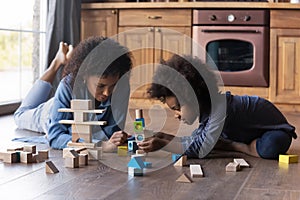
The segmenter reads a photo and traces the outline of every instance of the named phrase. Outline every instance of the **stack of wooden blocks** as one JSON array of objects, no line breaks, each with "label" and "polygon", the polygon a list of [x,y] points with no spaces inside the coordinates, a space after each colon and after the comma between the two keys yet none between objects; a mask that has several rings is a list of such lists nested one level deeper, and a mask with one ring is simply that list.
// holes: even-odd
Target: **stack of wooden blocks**
[{"label": "stack of wooden blocks", "polygon": [[[71,102],[71,108],[62,108],[57,111],[62,112],[73,112],[73,120],[60,120],[59,122],[63,124],[72,124],[72,140],[67,144],[68,148],[65,149],[65,152],[69,152],[64,154],[65,162],[65,166],[74,168],[80,166],[79,159],[83,163],[87,162],[85,160],[97,160],[101,159],[102,155],[102,147],[98,147],[98,144],[92,142],[92,126],[97,125],[101,126],[106,125],[106,121],[88,121],[88,113],[102,113],[106,110],[96,109],[92,109],[92,100],[76,99],[72,99]],[[85,142],[77,142],[82,138]],[[80,148],[80,154],[78,154],[79,150]],[[86,148],[83,151],[82,148]]]},{"label": "stack of wooden blocks", "polygon": [[3,160],[4,163],[33,163],[42,162],[48,159],[48,151],[50,150],[41,150],[37,151],[36,149],[36,145],[25,145],[22,147],[9,148],[5,151],[0,152],[0,159]]}]

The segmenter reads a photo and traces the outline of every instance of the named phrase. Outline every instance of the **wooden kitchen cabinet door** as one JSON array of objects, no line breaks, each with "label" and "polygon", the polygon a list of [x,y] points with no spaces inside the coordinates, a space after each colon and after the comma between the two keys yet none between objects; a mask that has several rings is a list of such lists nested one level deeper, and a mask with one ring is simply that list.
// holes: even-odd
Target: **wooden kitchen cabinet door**
[{"label": "wooden kitchen cabinet door", "polygon": [[271,43],[270,76],[270,100],[276,103],[291,104],[300,104],[300,29],[271,29]]},{"label": "wooden kitchen cabinet door", "polygon": [[91,36],[101,36],[108,37],[115,36],[117,33],[118,28],[117,25],[118,15],[118,11],[115,9],[98,9],[96,10],[82,10],[81,13],[81,40],[83,40]]}]

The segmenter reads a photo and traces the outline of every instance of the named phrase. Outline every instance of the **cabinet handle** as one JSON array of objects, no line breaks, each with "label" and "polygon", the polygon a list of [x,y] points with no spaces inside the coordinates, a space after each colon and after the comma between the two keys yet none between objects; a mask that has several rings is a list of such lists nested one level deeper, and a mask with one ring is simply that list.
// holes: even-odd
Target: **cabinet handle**
[{"label": "cabinet handle", "polygon": [[160,28],[156,28],[156,32],[161,32],[161,29]]},{"label": "cabinet handle", "polygon": [[162,16],[148,16],[148,19],[154,19],[152,20],[158,19],[162,19]]},{"label": "cabinet handle", "polygon": [[113,14],[117,14],[117,10],[112,10],[111,13]]},{"label": "cabinet handle", "polygon": [[153,32],[154,30],[154,28],[153,27],[149,27],[148,30],[149,32]]}]

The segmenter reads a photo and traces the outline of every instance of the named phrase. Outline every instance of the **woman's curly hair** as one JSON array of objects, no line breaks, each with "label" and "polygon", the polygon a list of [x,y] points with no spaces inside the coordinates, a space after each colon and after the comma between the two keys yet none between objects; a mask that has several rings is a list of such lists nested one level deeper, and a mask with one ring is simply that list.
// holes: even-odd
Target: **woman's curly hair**
[{"label": "woman's curly hair", "polygon": [[[199,58],[186,55],[181,56],[176,54],[166,61],[161,61],[161,64],[157,68],[153,77],[151,86],[147,90],[149,97],[160,100],[164,102],[166,97],[176,97],[179,93],[175,94],[174,93],[171,88],[176,88],[180,93],[180,98],[189,103],[191,96],[190,90],[189,92],[182,83],[182,81],[175,77],[177,76],[170,75],[170,70],[168,70],[168,67],[174,70],[180,74],[186,79],[188,83],[192,88],[196,96],[198,103],[203,111],[203,108],[210,109],[211,107],[211,103],[210,92],[218,93],[219,92],[217,79],[214,73],[210,70],[208,66],[202,62]],[[165,83],[163,85],[157,83]]]},{"label": "woman's curly hair", "polygon": [[129,72],[132,67],[132,55],[127,48],[121,45],[117,42],[112,39],[106,37],[98,36],[94,36],[86,39],[80,42],[74,49],[71,57],[64,69],[63,75],[65,76],[71,74],[71,85],[73,86],[76,79],[83,80],[86,76],[97,75],[103,77],[114,75],[118,75],[120,77],[127,72]]}]

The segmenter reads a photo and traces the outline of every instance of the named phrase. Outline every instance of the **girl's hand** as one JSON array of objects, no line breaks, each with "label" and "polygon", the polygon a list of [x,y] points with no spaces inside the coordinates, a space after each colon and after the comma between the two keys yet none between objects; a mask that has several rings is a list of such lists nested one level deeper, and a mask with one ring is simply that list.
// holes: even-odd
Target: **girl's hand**
[{"label": "girl's hand", "polygon": [[158,137],[154,136],[146,139],[142,142],[137,143],[137,144],[139,148],[140,149],[146,152],[150,152],[159,150],[169,143],[171,141]]},{"label": "girl's hand", "polygon": [[109,140],[109,142],[117,146],[121,145],[125,143],[126,143],[127,139],[129,136],[128,134],[122,131],[117,131],[116,133],[115,131]]}]

